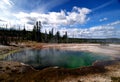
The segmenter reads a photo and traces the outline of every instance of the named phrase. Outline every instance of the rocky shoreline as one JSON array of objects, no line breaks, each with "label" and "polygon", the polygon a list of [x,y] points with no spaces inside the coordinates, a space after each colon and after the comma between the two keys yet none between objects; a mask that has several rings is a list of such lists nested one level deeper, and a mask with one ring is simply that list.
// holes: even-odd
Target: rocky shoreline
[{"label": "rocky shoreline", "polygon": [[[57,82],[55,81],[60,82],[68,82],[68,80],[74,80],[72,79],[76,80],[73,82],[83,81],[81,82],[86,82],[90,80],[92,75],[92,78],[95,74],[95,76],[99,76],[99,78],[104,76],[105,74],[106,76],[105,75],[105,79],[107,80],[103,81],[103,80],[101,81],[101,79],[97,79],[97,80],[93,78],[94,80],[91,82],[97,81],[102,82],[103,82],[107,81],[108,82],[113,80],[111,78],[112,76],[111,74],[111,77],[109,76],[108,75],[113,69],[114,68],[110,69],[110,68],[114,66],[115,67],[119,65],[120,65],[120,60],[112,60],[103,62],[99,61],[95,62],[92,66],[83,67],[75,69],[58,68],[52,67],[47,68],[40,70],[36,70],[30,66],[19,62],[5,61],[0,61],[0,82],[11,82],[9,81],[16,82],[27,82],[25,81],[30,82]],[[116,70],[120,73],[120,69],[119,69]],[[109,79],[107,79],[106,78],[107,77],[109,77]],[[120,68],[120,66],[118,67],[119,68]],[[89,79],[88,77],[89,75]],[[85,78],[86,76],[86,80]],[[120,80],[119,78],[118,80]],[[115,73],[115,70],[114,71]]]}]

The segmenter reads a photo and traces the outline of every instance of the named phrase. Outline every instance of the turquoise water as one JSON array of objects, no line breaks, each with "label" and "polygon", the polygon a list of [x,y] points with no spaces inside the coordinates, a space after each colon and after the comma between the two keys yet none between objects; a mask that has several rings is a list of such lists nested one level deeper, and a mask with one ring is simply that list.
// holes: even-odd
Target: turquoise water
[{"label": "turquoise water", "polygon": [[77,68],[79,67],[93,65],[91,64],[97,60],[108,60],[109,58],[108,56],[100,55],[88,52],[76,51],[63,50],[55,49],[40,49],[42,50],[34,49],[25,49],[25,50],[14,53],[4,58],[4,60],[11,61],[15,61],[22,62],[26,64],[32,65],[34,67],[38,69],[41,69],[47,67],[53,67],[55,66],[67,68]]}]

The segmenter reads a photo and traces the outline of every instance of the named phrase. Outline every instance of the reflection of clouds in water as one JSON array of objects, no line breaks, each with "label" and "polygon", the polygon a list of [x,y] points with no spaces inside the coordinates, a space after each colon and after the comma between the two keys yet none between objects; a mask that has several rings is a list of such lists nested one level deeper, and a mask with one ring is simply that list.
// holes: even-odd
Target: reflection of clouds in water
[{"label": "reflection of clouds in water", "polygon": [[61,60],[62,58],[61,57],[62,53],[63,55],[65,51],[63,51],[55,49],[43,49],[40,51],[40,55],[42,59],[42,62],[48,64],[54,65],[54,64],[62,62]]},{"label": "reflection of clouds in water", "polygon": [[43,49],[39,50],[31,49],[27,49],[22,51],[21,51],[10,55],[5,58],[5,60],[9,60],[22,62],[28,64],[29,64],[36,67],[36,66],[43,67],[56,66],[70,68],[75,68],[77,67],[90,65],[95,61],[100,59],[101,60],[105,59],[107,57],[101,57],[103,56],[99,57],[98,55],[93,55],[93,54],[88,52],[72,51],[66,50],[68,51],[56,49]]}]

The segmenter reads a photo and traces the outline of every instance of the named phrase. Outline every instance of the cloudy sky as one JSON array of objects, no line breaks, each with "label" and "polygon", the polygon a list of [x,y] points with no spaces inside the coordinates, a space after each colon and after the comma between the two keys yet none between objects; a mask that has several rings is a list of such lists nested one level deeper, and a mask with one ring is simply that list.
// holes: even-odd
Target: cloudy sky
[{"label": "cloudy sky", "polygon": [[8,26],[8,28],[14,28],[16,29],[20,27],[18,26],[22,27],[19,29],[23,29],[24,24],[25,25],[27,30],[32,30],[36,20],[37,22],[38,20],[42,22],[42,32],[46,32],[44,31],[47,30],[47,32],[53,28],[54,28],[54,32],[59,31],[60,31],[61,35],[63,35],[67,30],[69,37],[84,38],[120,38],[120,0],[0,0],[0,25],[1,27],[5,27],[6,23]]}]

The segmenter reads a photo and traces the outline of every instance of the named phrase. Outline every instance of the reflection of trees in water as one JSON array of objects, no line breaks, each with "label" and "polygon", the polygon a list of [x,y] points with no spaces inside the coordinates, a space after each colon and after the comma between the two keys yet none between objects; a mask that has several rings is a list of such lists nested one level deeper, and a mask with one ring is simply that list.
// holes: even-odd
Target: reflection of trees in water
[{"label": "reflection of trees in water", "polygon": [[35,59],[34,59],[37,64],[41,64],[42,62],[41,63],[42,59],[40,54],[36,54],[35,57]]},{"label": "reflection of trees in water", "polygon": [[91,65],[94,61],[99,60],[108,59],[105,57],[103,57],[99,55],[95,55],[92,53],[87,52],[73,51],[66,50],[65,52],[65,50],[53,49],[44,49],[40,50],[30,49],[28,50],[26,50],[18,52],[14,54],[12,54],[6,57],[5,60],[9,60],[22,62],[28,64],[32,65],[34,67],[39,67],[40,65],[40,68],[43,67],[57,66],[61,67],[70,68],[76,68],[82,66],[86,66]]}]

